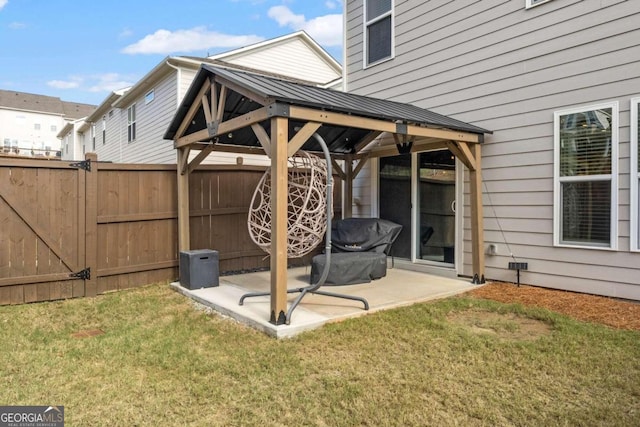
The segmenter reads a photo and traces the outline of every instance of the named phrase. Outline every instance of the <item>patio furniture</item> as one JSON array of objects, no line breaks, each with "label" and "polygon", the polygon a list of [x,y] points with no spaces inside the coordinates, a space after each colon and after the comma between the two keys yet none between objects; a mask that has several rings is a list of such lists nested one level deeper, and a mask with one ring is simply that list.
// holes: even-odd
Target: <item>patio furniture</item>
[{"label": "patio furniture", "polygon": [[[377,218],[348,218],[333,222],[331,232],[331,257],[328,276],[325,281],[325,285],[344,285],[364,283],[386,276],[387,266],[387,256],[391,253],[392,245],[402,230],[402,226],[391,221]],[[312,284],[317,281],[326,264],[327,253],[313,256],[310,280]]]},{"label": "patio furniture", "polygon": [[[312,238],[315,233],[311,233],[302,226],[300,232],[291,233],[292,223],[299,225],[301,219],[308,222],[316,223],[309,218],[315,215],[321,216],[325,234],[325,252],[329,251],[326,256],[326,263],[316,282],[313,282],[308,286],[287,290],[287,293],[296,293],[300,294],[290,306],[284,318],[284,323],[290,324],[292,314],[306,294],[315,294],[362,302],[366,311],[370,308],[367,300],[361,297],[323,291],[319,290],[325,283],[331,264],[331,246],[332,214],[333,200],[332,195],[333,189],[332,166],[330,153],[325,141],[319,134],[315,133],[313,135],[322,148],[326,167],[324,175],[326,180],[324,201],[317,200],[321,185],[314,182],[320,179],[318,171],[322,168],[317,164],[311,167],[311,171],[315,176],[313,180],[304,179],[300,182],[296,182],[294,187],[299,186],[300,194],[293,198],[289,194],[288,203],[288,243],[291,244],[291,239],[307,239],[317,241],[316,245],[321,242]],[[265,211],[269,211],[269,223],[270,221],[270,204],[256,203],[252,199],[252,210],[255,205],[256,212],[261,212],[257,221],[250,217],[248,221],[250,234],[255,223],[259,223],[264,230],[259,233],[268,233],[268,237],[263,240],[264,246],[252,236],[255,242],[270,254],[271,233],[270,226],[267,230],[266,216]],[[242,295],[239,301],[239,305],[243,305],[246,298],[270,295],[270,292],[252,292]],[[303,245],[293,253],[301,256],[312,250],[315,246]],[[261,197],[271,199],[271,186],[265,186],[264,191],[260,189],[256,191]],[[305,209],[310,199],[316,199],[315,209]],[[304,199],[304,209],[298,209],[291,204],[301,203]],[[274,323],[281,324],[280,320],[273,318]],[[324,212],[316,211],[324,206]],[[266,184],[260,183],[259,188]],[[292,191],[291,184],[288,192]],[[291,256],[295,255],[288,251]],[[293,177],[290,172],[289,177]]]}]

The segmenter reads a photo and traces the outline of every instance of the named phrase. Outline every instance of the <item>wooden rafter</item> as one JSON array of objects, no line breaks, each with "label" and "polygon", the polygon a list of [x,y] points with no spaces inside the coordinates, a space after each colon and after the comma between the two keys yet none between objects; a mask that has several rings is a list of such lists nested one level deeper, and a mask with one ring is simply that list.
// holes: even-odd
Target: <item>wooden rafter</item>
[{"label": "wooden rafter", "polygon": [[189,163],[188,168],[188,173],[192,173],[213,150],[215,146],[214,142],[211,143],[211,144],[207,146],[197,154],[195,158]]},{"label": "wooden rafter", "polygon": [[313,122],[307,122],[291,139],[288,144],[288,150],[287,152],[288,156],[293,156],[311,137],[321,126],[321,123]]},{"label": "wooden rafter", "polygon": [[178,138],[183,137],[186,130],[191,123],[197,112],[202,106],[202,98],[211,87],[211,83],[208,78],[203,84],[196,98],[196,102],[191,105],[188,111],[178,129],[176,133],[176,137]]},{"label": "wooden rafter", "polygon": [[366,135],[355,147],[355,152],[358,153],[361,151],[378,138],[382,133],[383,132],[377,131],[373,131]]},{"label": "wooden rafter", "polygon": [[218,104],[216,113],[214,117],[215,122],[218,124],[222,122],[224,114],[224,109],[226,104],[227,92],[227,86],[222,86],[220,90],[220,94],[218,100]]},{"label": "wooden rafter", "polygon": [[471,151],[468,144],[464,142],[452,141],[447,141],[446,144],[447,148],[470,170],[475,170],[477,166],[475,158]]},{"label": "wooden rafter", "polygon": [[179,174],[184,175],[188,170],[188,160],[190,152],[191,147],[188,146],[184,148],[185,154],[184,156],[179,157],[177,162],[178,166]]},{"label": "wooden rafter", "polygon": [[240,129],[250,126],[255,123],[258,123],[268,119],[269,115],[268,111],[266,107],[263,107],[232,119],[219,123],[216,133],[210,133],[209,129],[203,129],[188,135],[186,135],[177,139],[174,145],[177,148],[186,146],[196,142],[201,142],[210,140],[218,136]]},{"label": "wooden rafter", "polygon": [[353,173],[354,178],[356,177],[365,165],[369,159],[370,158],[370,154],[365,152],[364,156],[359,158],[356,166]]},{"label": "wooden rafter", "polygon": [[251,91],[245,88],[230,81],[219,76],[215,76],[215,81],[221,85],[245,97],[254,101],[263,106],[267,105],[273,101],[268,98],[262,97]]},{"label": "wooden rafter", "polygon": [[331,160],[333,168],[333,172],[337,174],[341,178],[339,179],[345,180],[346,176],[344,171],[341,166],[337,163],[336,159],[332,156]]},{"label": "wooden rafter", "polygon": [[268,157],[271,157],[270,152],[271,144],[270,137],[261,125],[257,123],[251,125],[252,129],[263,149],[265,153]]}]

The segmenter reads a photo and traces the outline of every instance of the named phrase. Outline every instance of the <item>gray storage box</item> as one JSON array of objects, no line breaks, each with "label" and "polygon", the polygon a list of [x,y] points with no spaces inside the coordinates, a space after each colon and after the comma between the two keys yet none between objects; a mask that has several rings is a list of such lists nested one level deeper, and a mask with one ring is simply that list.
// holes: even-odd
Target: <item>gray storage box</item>
[{"label": "gray storage box", "polygon": [[193,250],[180,252],[180,262],[179,266],[180,274],[180,285],[188,289],[195,289],[213,287],[219,286],[219,256],[218,251],[205,249]]}]

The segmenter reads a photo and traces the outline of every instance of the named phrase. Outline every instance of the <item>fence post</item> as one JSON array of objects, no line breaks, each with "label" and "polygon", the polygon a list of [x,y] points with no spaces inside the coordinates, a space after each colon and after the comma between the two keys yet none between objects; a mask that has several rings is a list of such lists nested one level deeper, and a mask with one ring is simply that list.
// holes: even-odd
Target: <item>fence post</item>
[{"label": "fence post", "polygon": [[97,192],[98,182],[98,169],[97,154],[93,153],[86,153],[85,160],[90,160],[91,169],[86,175],[85,199],[86,203],[85,210],[85,267],[90,269],[90,278],[85,281],[85,297],[92,297],[97,295],[97,275],[98,271],[97,258],[97,230],[98,226],[97,222],[98,198]]}]

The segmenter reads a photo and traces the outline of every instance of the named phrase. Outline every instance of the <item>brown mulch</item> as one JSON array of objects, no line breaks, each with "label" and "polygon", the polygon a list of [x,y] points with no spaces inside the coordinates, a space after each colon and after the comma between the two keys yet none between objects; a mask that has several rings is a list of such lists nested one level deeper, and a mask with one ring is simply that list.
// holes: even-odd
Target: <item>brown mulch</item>
[{"label": "brown mulch", "polygon": [[614,328],[630,330],[640,330],[640,303],[623,301],[612,298],[552,289],[522,285],[518,287],[514,284],[496,282],[485,285],[468,293],[474,297],[493,300],[505,303],[520,303],[524,305],[531,305],[548,309],[580,320],[605,324]]}]

